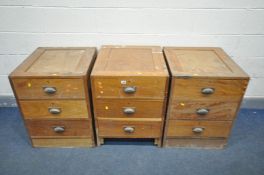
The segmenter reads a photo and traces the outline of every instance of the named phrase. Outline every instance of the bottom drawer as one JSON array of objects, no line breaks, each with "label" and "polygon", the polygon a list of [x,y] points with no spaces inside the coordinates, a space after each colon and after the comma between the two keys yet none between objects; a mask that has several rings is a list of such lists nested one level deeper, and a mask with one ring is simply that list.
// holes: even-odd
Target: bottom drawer
[{"label": "bottom drawer", "polygon": [[25,120],[26,125],[30,134],[31,138],[46,138],[54,137],[52,138],[69,137],[91,137],[91,131],[90,120]]},{"label": "bottom drawer", "polygon": [[224,137],[224,138],[229,136],[230,130],[232,126],[232,122],[230,121],[193,121],[173,120],[169,120],[168,122],[167,137],[194,137],[192,138],[199,137]]},{"label": "bottom drawer", "polygon": [[90,138],[81,138],[67,139],[62,138],[62,139],[53,138],[49,139],[45,138],[34,138],[36,139],[32,139],[32,143],[33,147],[70,147],[68,148],[75,147],[90,147],[94,146],[94,143],[92,139]]},{"label": "bottom drawer", "polygon": [[118,138],[159,138],[161,135],[161,119],[149,121],[128,120],[106,119],[98,119],[98,127],[99,127],[98,131],[99,137]]},{"label": "bottom drawer", "polygon": [[164,142],[164,146],[167,147],[180,147],[197,148],[202,148],[211,149],[209,148],[216,149],[221,149],[225,147],[227,143],[227,139],[222,138],[216,139],[207,139],[189,138],[169,138],[171,139],[166,139]]}]

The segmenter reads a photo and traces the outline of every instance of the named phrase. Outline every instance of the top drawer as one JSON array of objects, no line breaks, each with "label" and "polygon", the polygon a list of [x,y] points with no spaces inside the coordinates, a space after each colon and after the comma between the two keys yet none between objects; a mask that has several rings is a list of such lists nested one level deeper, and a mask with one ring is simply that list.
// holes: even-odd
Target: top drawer
[{"label": "top drawer", "polygon": [[174,99],[195,100],[222,100],[235,101],[239,101],[243,94],[247,86],[247,80],[227,80],[205,79],[180,79],[175,78],[172,83],[173,89],[173,93],[172,95]]},{"label": "top drawer", "polygon": [[83,80],[81,79],[12,79],[13,86],[18,98],[21,99],[68,99],[66,98],[84,99],[85,97],[85,93],[84,89]]},{"label": "top drawer", "polygon": [[167,95],[167,77],[159,77],[149,76],[147,77],[92,77],[92,81],[93,95],[96,98],[136,98],[157,99],[164,99]]}]

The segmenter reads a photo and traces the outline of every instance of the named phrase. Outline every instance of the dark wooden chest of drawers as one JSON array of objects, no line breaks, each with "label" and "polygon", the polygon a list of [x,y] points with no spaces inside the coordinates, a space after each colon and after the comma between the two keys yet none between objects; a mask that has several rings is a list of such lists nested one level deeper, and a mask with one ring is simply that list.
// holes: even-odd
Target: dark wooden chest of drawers
[{"label": "dark wooden chest of drawers", "polygon": [[232,126],[248,83],[249,78],[248,75],[227,56],[221,48],[181,48],[165,47],[164,52],[172,75],[171,88],[164,134],[164,146],[169,147],[191,147],[222,148],[226,143],[231,131]]},{"label": "dark wooden chest of drawers", "polygon": [[167,92],[169,76],[161,48],[159,47],[116,46],[103,46],[100,51],[91,74],[93,99],[94,111],[98,144],[103,144],[105,138],[151,138],[155,139],[155,143],[160,146],[161,142],[166,104]]},{"label": "dark wooden chest of drawers", "polygon": [[28,132],[34,147],[89,147],[95,145],[94,138],[88,88],[89,79],[88,75],[91,70],[96,54],[96,48],[39,48],[32,54],[10,74],[9,78]]}]

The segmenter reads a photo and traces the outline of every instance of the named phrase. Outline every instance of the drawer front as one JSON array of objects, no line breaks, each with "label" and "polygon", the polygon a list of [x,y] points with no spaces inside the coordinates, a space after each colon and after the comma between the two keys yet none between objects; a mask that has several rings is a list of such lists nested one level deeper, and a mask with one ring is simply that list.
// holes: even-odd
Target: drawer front
[{"label": "drawer front", "polygon": [[232,122],[230,121],[191,121],[173,120],[169,120],[168,122],[168,126],[167,137],[191,137],[195,138],[204,137],[221,137],[225,138],[229,136],[230,130],[232,126]]},{"label": "drawer front", "polygon": [[25,122],[31,137],[34,138],[48,138],[52,137],[56,138],[65,137],[91,137],[90,122],[89,120],[25,120]]},{"label": "drawer front", "polygon": [[171,139],[166,139],[164,142],[164,146],[167,147],[181,147],[198,148],[205,148],[220,149],[224,148],[227,143],[227,139],[225,138],[202,138],[204,139],[198,138],[169,138]]},{"label": "drawer front", "polygon": [[159,138],[161,135],[161,121],[130,121],[114,120],[108,119],[110,120],[104,120],[106,119],[100,120],[99,118],[98,122],[99,130],[98,129],[99,137],[118,138]]},{"label": "drawer front", "polygon": [[170,119],[190,119],[194,120],[198,119],[205,120],[232,120],[235,116],[236,111],[238,106],[238,102],[220,102],[208,101],[210,102],[202,101],[186,101],[177,100],[173,101],[170,107]]},{"label": "drawer front", "polygon": [[224,100],[233,101],[239,101],[242,96],[243,95],[247,85],[247,81],[245,80],[221,80],[199,79],[174,79],[173,88],[173,93],[172,95],[174,99],[196,100],[221,100],[226,101]]},{"label": "drawer front", "polygon": [[62,139],[54,138],[34,138],[36,139],[32,139],[32,143],[34,147],[64,147],[68,148],[79,147],[90,147],[94,146],[94,142],[93,141],[91,138],[60,138]]},{"label": "drawer front", "polygon": [[100,100],[95,100],[94,108],[96,117],[115,118],[123,117],[126,118],[160,118],[164,116],[163,107],[164,101],[145,101],[141,100],[119,99],[104,99]]},{"label": "drawer front", "polygon": [[88,114],[87,105],[85,100],[42,100],[38,101],[36,100],[21,100],[20,102],[20,106],[25,119],[42,119],[40,118],[47,119],[54,119],[73,118],[88,118]]},{"label": "drawer front", "polygon": [[155,77],[157,76],[142,77],[138,76],[140,77],[120,77],[108,78],[92,77],[94,98],[138,98],[159,99],[164,99],[167,95],[167,77]]},{"label": "drawer front", "polygon": [[59,99],[72,98],[83,99],[85,98],[85,94],[83,80],[81,79],[14,79],[12,80],[13,82],[14,88],[19,99]]}]

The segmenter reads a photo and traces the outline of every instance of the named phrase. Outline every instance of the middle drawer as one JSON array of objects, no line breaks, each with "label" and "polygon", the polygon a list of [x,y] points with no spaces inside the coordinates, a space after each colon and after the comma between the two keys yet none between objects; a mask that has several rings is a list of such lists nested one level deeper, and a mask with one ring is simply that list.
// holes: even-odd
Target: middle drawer
[{"label": "middle drawer", "polygon": [[164,114],[164,107],[163,107],[165,102],[162,100],[141,100],[121,99],[103,99],[101,100],[95,100],[95,111],[96,117],[115,118],[123,117],[125,118],[129,117],[130,118],[162,118]]},{"label": "middle drawer", "polygon": [[182,100],[178,99],[180,100],[175,100],[171,103],[170,110],[170,119],[191,120],[232,120],[235,116],[236,111],[238,106],[238,102],[218,101],[188,101]]},{"label": "middle drawer", "polygon": [[89,118],[88,113],[87,105],[85,100],[28,100],[26,101],[22,100],[19,102],[23,114],[25,119],[45,119],[66,118]]}]

